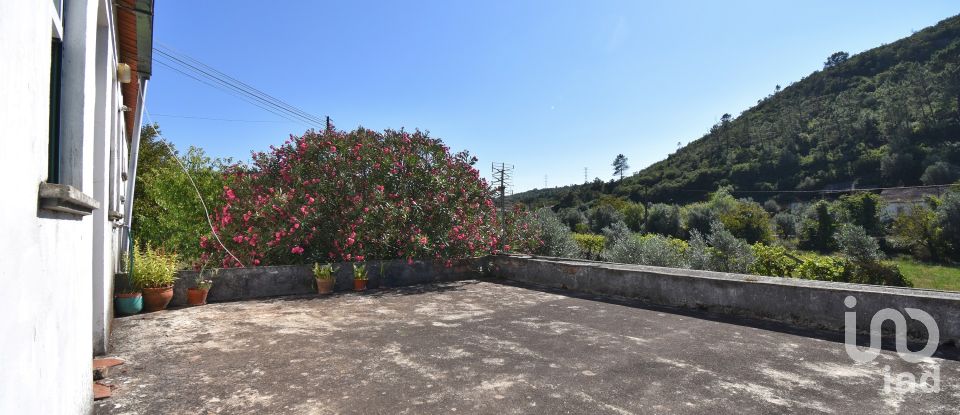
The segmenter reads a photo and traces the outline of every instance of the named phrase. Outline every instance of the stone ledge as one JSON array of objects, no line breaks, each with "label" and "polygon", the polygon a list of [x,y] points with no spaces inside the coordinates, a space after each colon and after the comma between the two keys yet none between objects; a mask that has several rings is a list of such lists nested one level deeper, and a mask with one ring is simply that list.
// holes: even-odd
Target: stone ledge
[{"label": "stone ledge", "polygon": [[[243,268],[220,269],[216,274],[211,273],[204,276],[214,281],[207,298],[209,302],[222,302],[292,295],[316,294],[316,287],[311,265],[289,265],[287,266],[255,266]],[[449,268],[443,261],[416,260],[410,263],[405,260],[366,261],[370,288],[396,287],[439,282],[448,282],[479,278],[487,262],[487,257],[454,260]],[[170,305],[175,306],[185,305],[187,289],[194,286],[198,273],[194,271],[180,271],[174,286],[174,296]],[[335,274],[335,291],[352,291],[353,283],[351,263],[337,263],[338,270]]]},{"label": "stone ledge", "polygon": [[[777,321],[797,326],[834,331],[845,331],[845,312],[856,312],[858,333],[869,332],[871,320],[878,311],[889,308],[903,313],[908,307],[928,312],[938,324],[941,343],[960,342],[960,293],[930,290],[760,276],[717,272],[518,255],[492,255],[494,275],[508,280],[591,294],[636,299],[653,304],[703,310],[720,313]],[[928,333],[917,320],[907,318],[908,336],[922,341]],[[853,309],[843,303],[847,296],[853,296],[857,301]]]},{"label": "stone ledge", "polygon": [[42,209],[82,216],[91,215],[95,209],[100,208],[100,203],[92,197],[85,194],[78,189],[69,185],[41,182],[39,188],[39,207]]}]

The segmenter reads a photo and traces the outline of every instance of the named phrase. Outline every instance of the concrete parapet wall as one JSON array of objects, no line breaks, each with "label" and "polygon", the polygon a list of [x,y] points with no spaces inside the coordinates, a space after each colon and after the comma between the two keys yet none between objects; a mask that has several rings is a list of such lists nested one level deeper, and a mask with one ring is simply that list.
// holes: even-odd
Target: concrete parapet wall
[{"label": "concrete parapet wall", "polygon": [[[208,296],[208,301],[213,302],[231,301],[258,298],[315,293],[316,289],[311,265],[296,265],[292,266],[270,266],[222,269],[217,274],[208,276],[214,282]],[[480,268],[484,263],[484,258],[455,260],[449,268],[443,261],[414,261],[411,265],[405,260],[377,261],[366,261],[370,288],[403,286],[435,282],[454,281],[481,277]],[[173,306],[186,305],[186,289],[194,286],[198,273],[194,271],[182,271],[178,275],[174,290]],[[336,276],[335,291],[345,291],[354,289],[351,263],[340,263]]]},{"label": "concrete parapet wall", "polygon": [[[586,293],[639,299],[652,304],[681,307],[774,320],[805,327],[843,331],[845,312],[856,312],[858,332],[868,332],[873,315],[881,309],[890,308],[905,314],[907,307],[928,312],[938,324],[941,343],[960,340],[960,293],[760,276],[551,258],[501,255],[491,257],[493,275],[509,280]],[[926,329],[917,321],[907,317],[908,333],[915,338],[927,338]],[[849,309],[843,301],[851,295],[857,300],[855,307]],[[893,331],[893,323],[886,323],[882,328]]]}]

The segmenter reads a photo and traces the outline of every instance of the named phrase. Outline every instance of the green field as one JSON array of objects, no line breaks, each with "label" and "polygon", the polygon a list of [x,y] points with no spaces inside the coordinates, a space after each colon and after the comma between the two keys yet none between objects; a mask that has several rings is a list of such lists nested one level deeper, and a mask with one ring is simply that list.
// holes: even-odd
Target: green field
[{"label": "green field", "polygon": [[954,267],[921,263],[911,259],[897,259],[896,262],[904,276],[913,282],[915,288],[935,289],[939,290],[960,291],[960,267]]}]

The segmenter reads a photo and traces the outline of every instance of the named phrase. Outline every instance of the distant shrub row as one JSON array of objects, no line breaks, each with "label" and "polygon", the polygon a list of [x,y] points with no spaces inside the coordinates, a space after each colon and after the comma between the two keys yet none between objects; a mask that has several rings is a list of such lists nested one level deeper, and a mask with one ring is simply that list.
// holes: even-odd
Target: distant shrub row
[{"label": "distant shrub row", "polygon": [[542,231],[544,244],[536,254],[570,257],[634,264],[740,273],[830,281],[896,286],[912,286],[894,264],[883,261],[877,242],[861,226],[847,225],[838,231],[834,242],[844,250],[841,255],[829,256],[806,252],[792,251],[784,247],[757,242],[751,245],[746,239],[737,238],[720,219],[712,221],[703,234],[694,229],[688,242],[669,235],[635,233],[613,224],[602,229],[603,235],[573,233],[548,210],[540,210],[535,216]]}]

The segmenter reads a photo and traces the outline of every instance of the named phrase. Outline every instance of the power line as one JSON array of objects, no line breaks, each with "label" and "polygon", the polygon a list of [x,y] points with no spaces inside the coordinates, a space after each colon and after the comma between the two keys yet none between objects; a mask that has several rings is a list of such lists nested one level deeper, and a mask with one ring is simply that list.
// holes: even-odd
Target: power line
[{"label": "power line", "polygon": [[211,83],[209,81],[205,80],[178,68],[159,59],[159,55],[154,56],[154,62],[158,63],[181,74],[213,88],[234,96],[266,111],[293,122],[302,124],[308,126],[312,126],[302,120],[298,120],[263,105],[243,95]]},{"label": "power line", "polygon": [[231,94],[267,111],[292,121],[296,121],[317,128],[326,122],[320,117],[308,113],[286,102],[268,94],[246,83],[228,75],[196,59],[162,45],[154,49],[156,61],[165,66],[193,79],[212,87]]},{"label": "power line", "polygon": [[190,116],[186,115],[164,114],[152,114],[157,117],[178,118],[219,121],[238,122],[263,123],[287,123],[292,121],[272,120],[256,120],[234,119],[220,118],[210,117]]},{"label": "power line", "polygon": [[229,81],[233,84],[248,92],[261,97],[291,112],[307,119],[313,122],[322,122],[321,117],[310,114],[288,103],[270,95],[265,92],[226,74],[186,54],[161,43],[159,43],[160,48],[163,49],[163,54],[170,56],[177,57],[190,62],[220,77]]},{"label": "power line", "polygon": [[[181,59],[165,54],[158,49],[154,49],[159,53],[155,58],[163,58],[167,61],[160,60],[160,63],[172,69],[174,65],[218,84],[222,87],[248,98],[248,101],[262,108],[275,113],[279,111],[310,125],[317,126],[316,120],[300,115],[293,111],[289,110],[282,105],[278,104],[263,96],[251,92],[227,80],[188,63]],[[195,79],[199,80],[197,77],[191,76]],[[178,71],[185,74],[183,71]]]},{"label": "power line", "polygon": [[158,55],[183,68],[214,81],[224,86],[254,99],[275,109],[286,112],[296,117],[311,122],[317,122],[317,117],[310,115],[245,83],[227,75],[191,57],[172,51],[167,51],[163,49],[154,48]]},{"label": "power line", "polygon": [[[814,194],[828,194],[839,193],[864,192],[890,190],[915,189],[934,188],[939,188],[948,187],[952,185],[918,185],[914,186],[875,187],[867,188],[834,189],[814,190],[732,190],[731,193],[770,193],[772,194],[779,193]],[[672,189],[672,191],[695,192],[714,192],[716,189],[711,190],[703,189]]]}]

